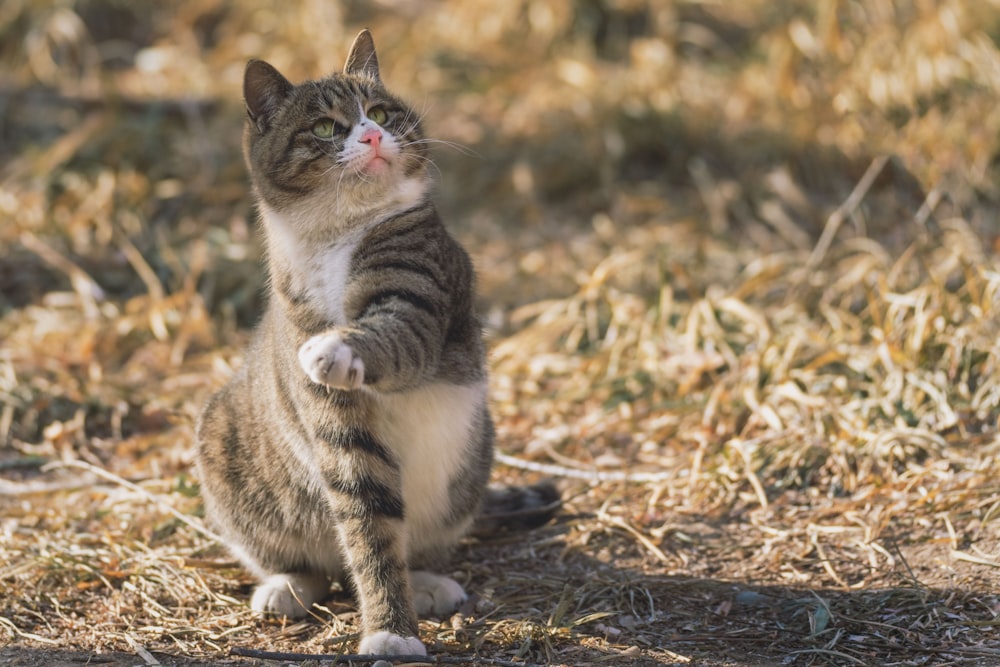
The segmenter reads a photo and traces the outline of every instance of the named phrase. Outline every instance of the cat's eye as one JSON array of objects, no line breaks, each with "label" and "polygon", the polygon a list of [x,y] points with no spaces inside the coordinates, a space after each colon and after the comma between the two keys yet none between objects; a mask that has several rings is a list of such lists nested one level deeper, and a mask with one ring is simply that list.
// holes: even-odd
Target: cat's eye
[{"label": "cat's eye", "polygon": [[389,116],[383,106],[374,106],[367,111],[367,117],[377,124],[381,125],[385,123]]},{"label": "cat's eye", "polygon": [[322,138],[329,138],[334,135],[336,128],[336,122],[328,118],[324,118],[316,122],[312,127],[312,131],[315,136]]}]

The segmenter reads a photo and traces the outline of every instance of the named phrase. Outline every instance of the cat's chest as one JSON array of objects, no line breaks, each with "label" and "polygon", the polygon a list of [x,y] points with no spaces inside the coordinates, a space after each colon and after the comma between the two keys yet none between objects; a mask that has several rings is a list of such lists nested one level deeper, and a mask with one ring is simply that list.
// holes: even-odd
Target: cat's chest
[{"label": "cat's chest", "polygon": [[343,325],[347,323],[345,308],[345,297],[350,276],[351,261],[358,244],[357,240],[347,239],[312,253],[303,267],[301,279],[306,298],[312,308],[322,315],[327,320],[336,325]]},{"label": "cat's chest", "polygon": [[368,228],[363,226],[334,237],[326,233],[310,233],[306,230],[322,226],[322,220],[310,215],[278,214],[262,203],[261,209],[268,234],[268,251],[271,256],[271,267],[276,289],[285,294],[292,303],[304,307],[309,313],[318,316],[328,324],[341,326],[347,324],[345,304],[349,284],[352,259]]}]

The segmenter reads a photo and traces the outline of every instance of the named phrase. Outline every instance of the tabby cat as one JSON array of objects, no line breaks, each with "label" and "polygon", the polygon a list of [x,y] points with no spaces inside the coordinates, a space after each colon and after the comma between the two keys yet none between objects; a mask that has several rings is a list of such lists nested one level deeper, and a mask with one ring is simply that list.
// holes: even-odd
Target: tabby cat
[{"label": "tabby cat", "polygon": [[439,564],[481,511],[487,516],[497,502],[510,509],[550,504],[556,497],[551,487],[487,490],[493,447],[493,426],[487,410],[485,352],[474,304],[474,272],[468,255],[445,229],[430,201],[426,144],[417,115],[382,85],[372,35],[363,30],[354,42],[343,73],[294,86],[267,62],[250,61],[245,70],[244,93],[247,112],[244,148],[266,237],[270,300],[238,374],[207,403],[197,429],[199,474],[208,515],[236,555],[262,580],[250,602],[255,611],[299,618],[326,595],[331,579],[347,580],[356,594],[362,616],[362,654],[426,654],[418,634],[417,615],[450,613],[466,598],[462,586],[450,578],[418,568]]}]

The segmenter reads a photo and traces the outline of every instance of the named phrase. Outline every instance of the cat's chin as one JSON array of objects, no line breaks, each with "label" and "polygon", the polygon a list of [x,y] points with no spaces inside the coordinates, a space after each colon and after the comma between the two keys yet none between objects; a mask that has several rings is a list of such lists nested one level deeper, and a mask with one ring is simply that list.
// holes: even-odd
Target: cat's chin
[{"label": "cat's chin", "polygon": [[379,156],[375,156],[360,170],[367,176],[382,177],[389,174],[391,166],[385,158]]}]

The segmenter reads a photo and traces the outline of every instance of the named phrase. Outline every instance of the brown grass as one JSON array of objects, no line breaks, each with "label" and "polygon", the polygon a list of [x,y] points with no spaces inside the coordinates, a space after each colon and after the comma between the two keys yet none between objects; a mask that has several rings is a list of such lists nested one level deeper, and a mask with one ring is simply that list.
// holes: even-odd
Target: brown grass
[{"label": "brown grass", "polygon": [[567,500],[558,521],[531,534],[463,544],[452,569],[475,597],[456,617],[423,622],[422,633],[436,655],[554,664],[990,665],[1000,663],[1000,436],[1000,232],[996,165],[1000,156],[1000,8],[990,1],[679,2],[304,2],[292,9],[257,1],[174,0],[141,9],[105,0],[58,4],[17,0],[0,8],[0,563],[0,661],[37,666],[91,660],[120,664],[254,664],[262,661],[225,657],[233,647],[331,654],[353,649],[356,614],[349,597],[337,593],[306,623],[262,622],[245,605],[252,582],[205,529],[191,469],[193,424],[203,400],[232,373],[259,309],[263,282],[250,198],[239,153],[241,72],[247,57],[265,57],[296,79],[336,70],[356,29],[373,28],[386,80],[423,111],[433,136],[459,145],[438,149],[440,207],[477,262],[490,335],[501,481],[556,476]]}]

